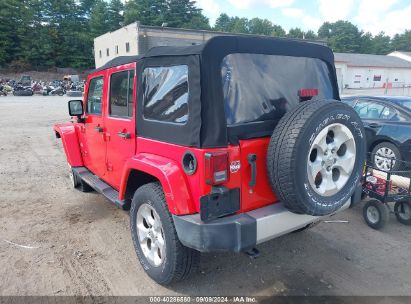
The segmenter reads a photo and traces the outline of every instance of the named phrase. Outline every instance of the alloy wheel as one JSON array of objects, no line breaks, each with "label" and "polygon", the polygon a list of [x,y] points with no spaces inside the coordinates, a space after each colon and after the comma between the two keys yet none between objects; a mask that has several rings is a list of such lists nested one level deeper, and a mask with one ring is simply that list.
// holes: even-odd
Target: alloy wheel
[{"label": "alloy wheel", "polygon": [[339,192],[345,185],[349,179],[353,171],[356,157],[356,146],[353,134],[345,125],[339,123],[335,123],[324,128],[314,139],[310,148],[307,163],[307,173],[309,182],[313,190],[322,196],[331,196]]},{"label": "alloy wheel", "polygon": [[139,208],[137,212],[136,229],[137,227],[138,240],[143,253],[148,262],[153,266],[157,267],[162,264],[166,257],[166,247],[163,229],[161,221],[159,215],[151,205],[144,203]]}]

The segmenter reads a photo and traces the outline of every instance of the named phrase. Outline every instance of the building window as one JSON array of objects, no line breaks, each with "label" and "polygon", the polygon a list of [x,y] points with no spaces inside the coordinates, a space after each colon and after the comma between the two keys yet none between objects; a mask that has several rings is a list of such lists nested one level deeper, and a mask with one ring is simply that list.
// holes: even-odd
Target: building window
[{"label": "building window", "polygon": [[171,123],[184,124],[188,121],[188,98],[189,94],[188,81],[188,65],[177,65],[179,66],[159,67],[154,67],[146,68],[143,72],[143,104],[144,108],[143,113],[145,119]]},{"label": "building window", "polygon": [[374,75],[373,81],[381,81],[382,76],[380,75]]},{"label": "building window", "polygon": [[128,41],[126,44],[126,53],[129,53],[130,49],[130,45]]},{"label": "building window", "polygon": [[102,58],[102,51],[100,49],[99,53],[99,57]]},{"label": "building window", "polygon": [[107,58],[109,55],[109,47],[108,49],[107,47],[106,52]]},{"label": "building window", "polygon": [[118,46],[117,44],[115,47],[115,54],[118,55],[119,51]]}]

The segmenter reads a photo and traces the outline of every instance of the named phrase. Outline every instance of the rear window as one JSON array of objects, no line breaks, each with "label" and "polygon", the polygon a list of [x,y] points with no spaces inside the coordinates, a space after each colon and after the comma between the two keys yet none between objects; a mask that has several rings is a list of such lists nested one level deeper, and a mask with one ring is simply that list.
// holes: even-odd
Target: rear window
[{"label": "rear window", "polygon": [[314,98],[335,98],[329,69],[326,63],[319,59],[312,58],[242,53],[234,53],[226,56],[223,61],[221,70],[223,85],[226,119],[228,125],[233,125],[258,121],[277,120],[283,116],[286,111],[300,103],[299,91],[303,89],[318,89],[318,95]]}]

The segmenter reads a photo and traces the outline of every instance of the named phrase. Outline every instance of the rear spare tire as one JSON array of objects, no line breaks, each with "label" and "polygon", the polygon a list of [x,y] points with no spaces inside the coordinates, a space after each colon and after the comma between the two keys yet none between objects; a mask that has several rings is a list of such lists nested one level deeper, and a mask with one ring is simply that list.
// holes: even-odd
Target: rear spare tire
[{"label": "rear spare tire", "polygon": [[365,142],[363,125],[357,113],[349,106],[334,100],[317,100],[313,101],[306,101],[284,115],[279,122],[272,135],[267,154],[267,167],[269,179],[273,190],[286,207],[292,212],[320,216],[330,214],[342,207],[351,197],[360,178],[365,155]]}]

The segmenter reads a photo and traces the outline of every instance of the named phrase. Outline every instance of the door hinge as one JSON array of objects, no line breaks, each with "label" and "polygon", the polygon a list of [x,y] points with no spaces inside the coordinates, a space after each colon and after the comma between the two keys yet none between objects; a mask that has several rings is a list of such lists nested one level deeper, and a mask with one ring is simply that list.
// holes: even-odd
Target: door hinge
[{"label": "door hinge", "polygon": [[106,165],[107,171],[111,171],[109,172],[113,171],[113,167],[112,163],[106,163]]}]

